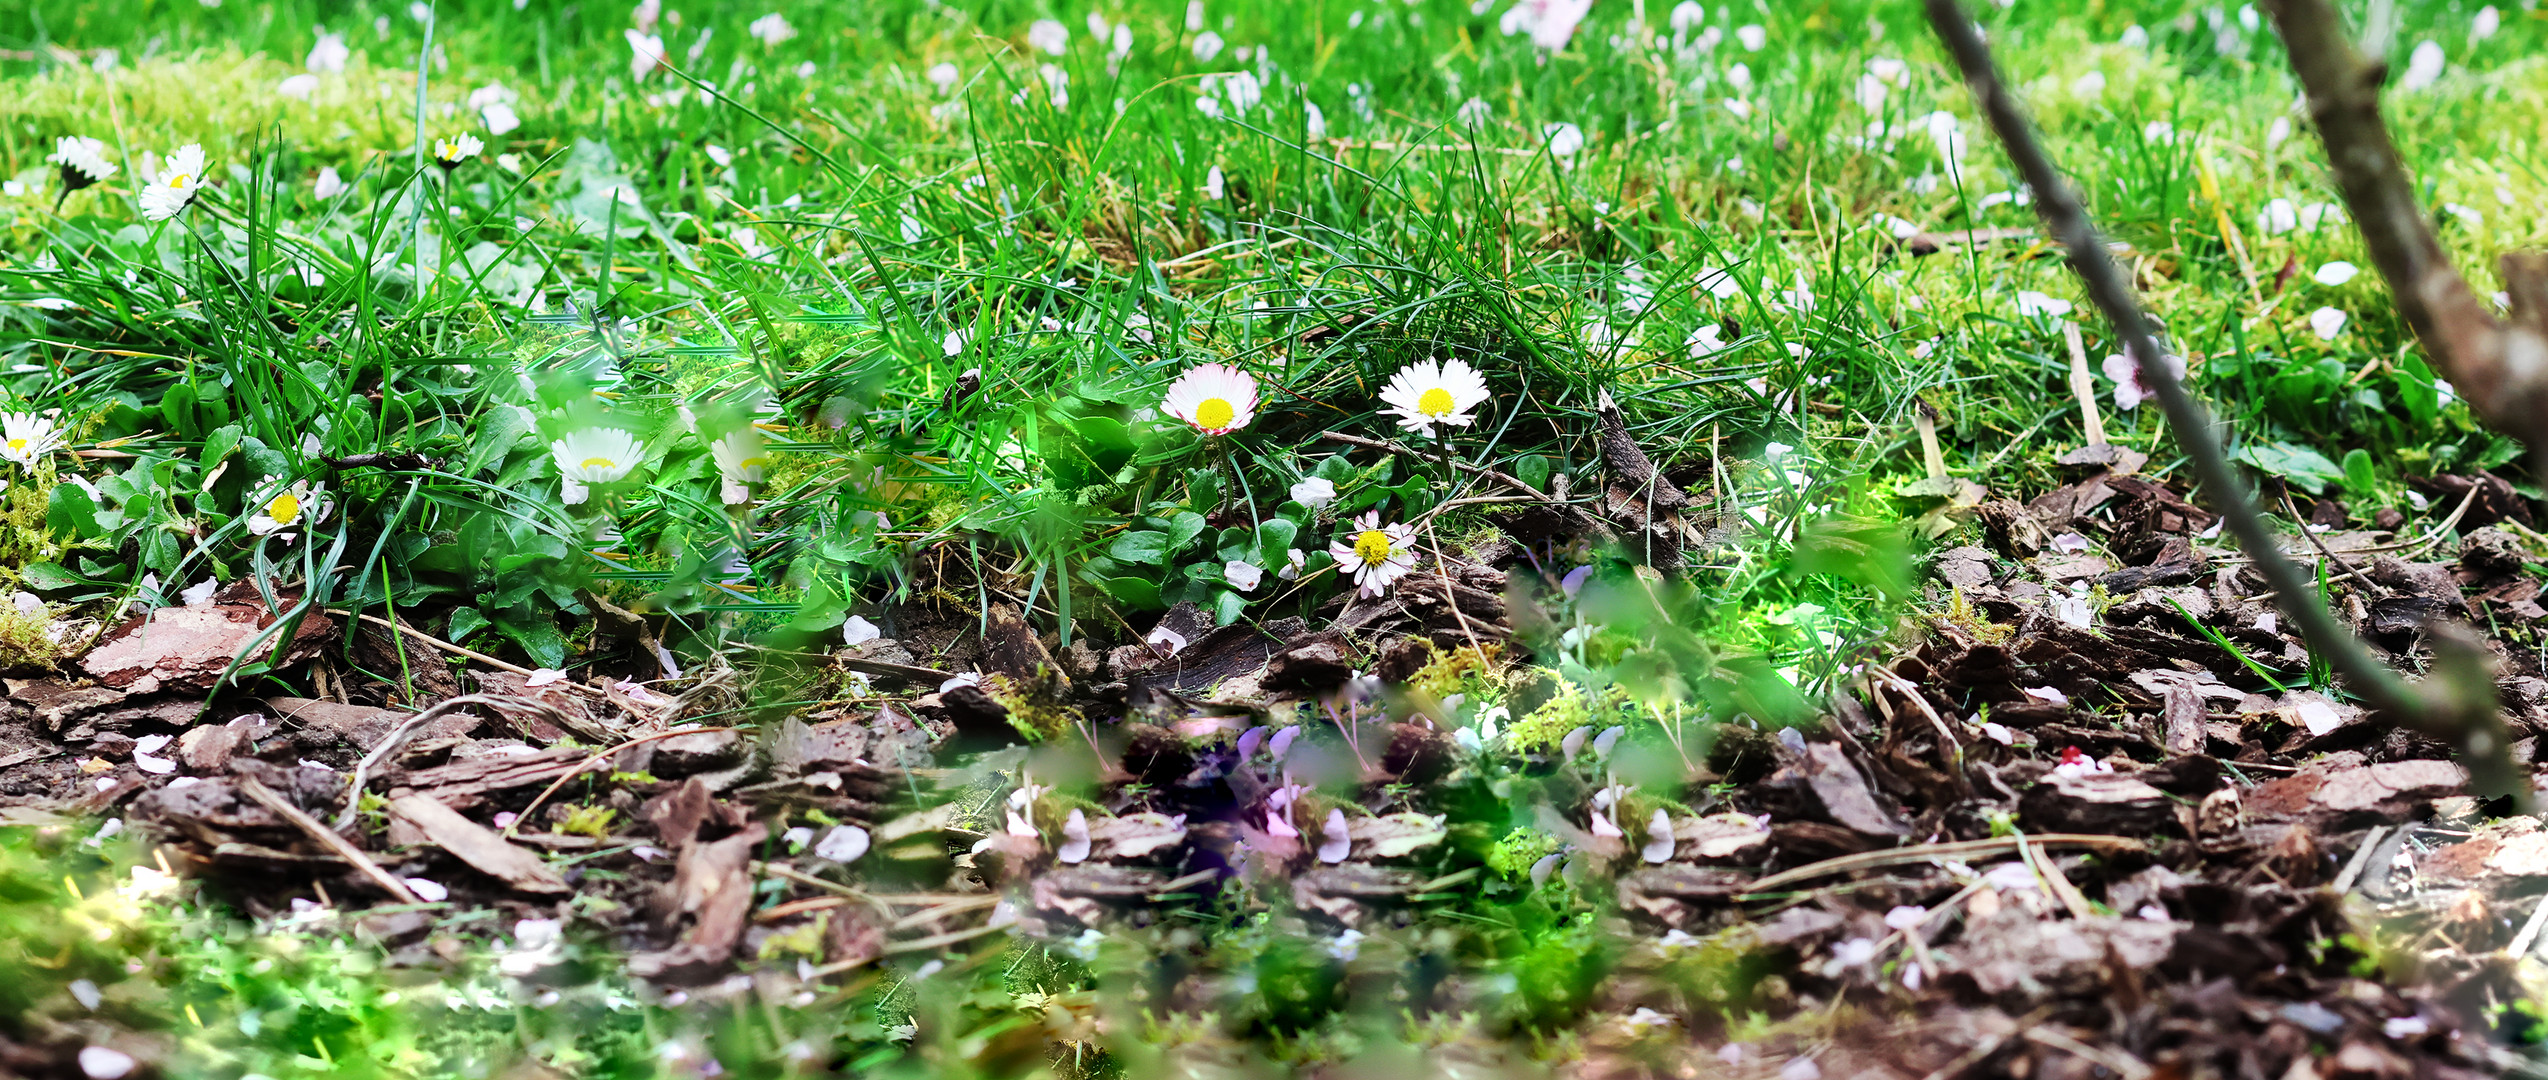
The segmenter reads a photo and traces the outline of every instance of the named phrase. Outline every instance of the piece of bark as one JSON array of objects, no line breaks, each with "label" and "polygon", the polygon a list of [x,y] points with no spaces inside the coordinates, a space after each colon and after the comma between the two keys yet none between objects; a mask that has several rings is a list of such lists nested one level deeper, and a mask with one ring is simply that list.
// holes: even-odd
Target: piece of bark
[{"label": "piece of bark", "polygon": [[420,828],[428,840],[474,868],[522,892],[553,894],[570,891],[567,883],[536,854],[507,842],[497,833],[470,820],[429,796],[418,794],[391,799],[391,812]]},{"label": "piece of bark", "polygon": [[[373,750],[394,728],[414,714],[405,711],[298,697],[264,698],[264,705],[273,712],[276,719],[322,732],[366,752]],[[465,737],[482,723],[477,717],[456,712],[432,722],[416,736],[429,739]]]},{"label": "piece of bark", "polygon": [[1882,807],[1860,773],[1837,744],[1829,743],[1810,743],[1797,760],[1768,779],[1767,784],[1811,794],[1815,809],[1829,822],[1863,835],[1873,837],[1896,837],[1906,835],[1910,829]]},{"label": "piece of bark", "polygon": [[2171,755],[2192,755],[2201,753],[2207,748],[2206,708],[2203,695],[2189,687],[2175,686],[2167,689],[2163,697],[2163,713],[2166,748]]},{"label": "piece of bark", "polygon": [[395,778],[395,784],[432,797],[462,813],[482,805],[490,794],[546,785],[580,768],[590,755],[588,751],[567,746],[538,751],[472,760],[456,760],[448,764],[415,771]]},{"label": "piece of bark", "polygon": [[[80,663],[81,668],[105,686],[144,695],[164,689],[197,693],[210,690],[237,658],[253,659],[273,648],[276,640],[257,641],[274,620],[257,604],[216,602],[201,605],[166,607],[129,620],[112,631]],[[308,658],[334,631],[334,622],[316,613],[305,615],[283,650],[285,664]]]},{"label": "piece of bark", "polygon": [[693,984],[705,981],[727,965],[748,919],[753,891],[747,869],[756,847],[765,840],[764,830],[747,829],[719,841],[685,844],[677,860],[675,876],[659,908],[659,924],[667,927],[687,922],[675,944],[668,949],[631,956],[628,970],[641,977]]},{"label": "piece of bark", "polygon": [[421,901],[399,878],[389,874],[365,853],[342,836],[327,829],[324,824],[265,785],[251,774],[238,777],[238,791],[283,819],[337,856],[351,863],[368,878],[401,903],[413,904]]}]

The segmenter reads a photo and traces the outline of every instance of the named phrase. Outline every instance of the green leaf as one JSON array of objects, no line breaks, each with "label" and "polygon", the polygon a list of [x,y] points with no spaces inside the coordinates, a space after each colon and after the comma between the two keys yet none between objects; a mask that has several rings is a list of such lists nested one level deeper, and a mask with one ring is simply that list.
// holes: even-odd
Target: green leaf
[{"label": "green leaf", "polygon": [[503,461],[506,456],[534,426],[534,417],[527,409],[508,404],[498,404],[490,409],[482,418],[479,430],[471,441],[471,447],[462,470],[462,475],[473,475],[490,465]]},{"label": "green leaf", "polygon": [[218,428],[205,435],[199,463],[206,472],[208,488],[210,471],[238,448],[243,431],[240,426],[233,424]]},{"label": "green leaf", "polygon": [[1179,513],[1169,521],[1167,535],[1169,552],[1181,551],[1206,528],[1206,519],[1200,514],[1189,511]]},{"label": "green leaf", "polygon": [[1215,607],[1215,615],[1216,625],[1225,626],[1236,621],[1245,608],[1246,600],[1243,596],[1233,591],[1223,589],[1217,593]]},{"label": "green leaf", "polygon": [[566,657],[565,643],[551,618],[546,614],[522,608],[499,613],[493,624],[497,630],[521,648],[540,667],[559,668],[564,665]]},{"label": "green leaf", "polygon": [[473,607],[462,606],[454,609],[450,614],[445,630],[448,641],[454,644],[464,644],[468,637],[489,625],[489,619]]},{"label": "green leaf", "polygon": [[1534,454],[1522,457],[1515,464],[1514,476],[1539,491],[1546,492],[1552,471],[1552,465],[1546,457]]},{"label": "green leaf", "polygon": [[1117,577],[1104,580],[1104,587],[1108,594],[1122,604],[1137,609],[1148,610],[1166,607],[1162,602],[1159,586],[1148,579],[1131,577]]},{"label": "green leaf", "polygon": [[88,584],[86,580],[57,564],[46,562],[29,563],[20,569],[21,581],[32,589],[47,591],[70,589]]},{"label": "green leaf", "polygon": [[2356,448],[2347,452],[2343,460],[2344,484],[2348,494],[2356,499],[2373,495],[2376,479],[2371,457],[2365,449]]},{"label": "green leaf", "polygon": [[2269,474],[2284,477],[2313,495],[2322,493],[2328,484],[2341,481],[2345,475],[2337,465],[2313,449],[2288,443],[2249,443],[2235,455],[2237,459]]},{"label": "green leaf", "polygon": [[1289,548],[1293,547],[1298,537],[1299,526],[1291,521],[1278,518],[1261,523],[1256,530],[1257,548],[1262,566],[1280,567],[1287,561]]},{"label": "green leaf", "polygon": [[1117,562],[1136,565],[1162,565],[1172,549],[1168,533],[1146,530],[1127,532],[1118,537],[1108,549],[1108,555]]},{"label": "green leaf", "polygon": [[105,531],[98,519],[99,506],[85,489],[75,484],[63,483],[56,486],[51,493],[46,514],[47,531],[84,539],[93,539]]}]

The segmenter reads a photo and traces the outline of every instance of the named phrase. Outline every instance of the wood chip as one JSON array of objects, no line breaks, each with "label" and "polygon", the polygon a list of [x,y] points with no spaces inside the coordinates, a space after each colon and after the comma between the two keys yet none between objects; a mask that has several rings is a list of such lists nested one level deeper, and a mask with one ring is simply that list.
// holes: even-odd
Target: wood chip
[{"label": "wood chip", "polygon": [[408,795],[391,800],[391,811],[421,829],[429,840],[476,869],[522,892],[554,894],[569,892],[569,885],[535,853],[510,843],[490,829],[472,822],[442,803],[426,795]]}]

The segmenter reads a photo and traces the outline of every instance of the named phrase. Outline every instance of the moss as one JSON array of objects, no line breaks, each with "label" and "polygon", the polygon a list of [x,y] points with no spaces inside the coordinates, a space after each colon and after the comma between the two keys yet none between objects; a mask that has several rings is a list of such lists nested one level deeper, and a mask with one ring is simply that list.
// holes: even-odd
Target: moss
[{"label": "moss", "polygon": [[611,834],[611,824],[616,815],[616,810],[606,806],[578,806],[556,828],[559,833],[565,835],[580,835],[607,840]]},{"label": "moss", "polygon": [[1557,746],[1570,731],[1585,725],[1603,726],[1624,722],[1619,718],[1622,708],[1628,704],[1627,694],[1618,687],[1612,687],[1597,696],[1572,686],[1564,686],[1545,703],[1507,728],[1506,740],[1516,751],[1529,752]]},{"label": "moss", "polygon": [[1050,681],[1027,682],[995,674],[984,678],[982,685],[984,692],[1007,710],[1007,720],[1028,742],[1041,742],[1061,735],[1076,727],[1083,717],[1077,709],[1063,703]]},{"label": "moss", "polygon": [[1507,879],[1518,879],[1526,876],[1537,861],[1559,850],[1560,841],[1554,836],[1526,827],[1515,829],[1496,841],[1484,859],[1488,867]]},{"label": "moss", "polygon": [[1466,695],[1474,700],[1499,696],[1502,688],[1501,680],[1496,676],[1496,661],[1501,651],[1501,643],[1457,647],[1446,652],[1428,643],[1435,658],[1408,678],[1408,688],[1437,700],[1456,694]]},{"label": "moss", "polygon": [[1942,616],[1944,620],[1982,644],[2004,644],[2013,637],[2014,627],[1990,621],[1969,599],[1959,587],[1954,591]]}]

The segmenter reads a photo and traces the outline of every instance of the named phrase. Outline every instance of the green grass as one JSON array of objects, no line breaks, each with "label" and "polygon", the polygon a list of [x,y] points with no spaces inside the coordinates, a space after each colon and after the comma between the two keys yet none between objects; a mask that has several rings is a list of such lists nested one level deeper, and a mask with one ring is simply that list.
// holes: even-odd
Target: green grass
[{"label": "green grass", "polygon": [[[426,25],[396,6],[42,2],[1,17],[0,167],[24,192],[0,197],[0,394],[9,409],[58,409],[75,432],[86,488],[21,471],[11,499],[42,497],[47,555],[5,571],[60,606],[165,600],[202,579],[254,577],[287,607],[393,609],[443,635],[544,667],[591,663],[585,587],[674,616],[668,644],[693,663],[736,644],[818,640],[851,612],[936,593],[1023,602],[1040,628],[1121,643],[1178,599],[1245,620],[1304,612],[1338,588],[1332,571],[1242,594],[1221,584],[1222,563],[1321,551],[1351,509],[1404,521],[1485,489],[1429,462],[1318,442],[1321,430],[1390,436],[1376,393],[1403,362],[1458,355],[1484,372],[1497,398],[1448,452],[1525,477],[1596,474],[1591,404],[1606,389],[1667,465],[1722,455],[1724,489],[1756,514],[1665,604],[1640,600],[1614,558],[1570,619],[1601,630],[1531,645],[1588,688],[1617,682],[1654,717],[1675,704],[1777,722],[1798,716],[1904,614],[1901,568],[1833,540],[1893,537],[1899,486],[1922,476],[1909,413],[1924,398],[1944,414],[1950,469],[2007,494],[2052,483],[2046,451],[2080,443],[2056,321],[2019,312],[2021,290],[2079,301],[2059,258],[2022,242],[1919,259],[1894,249],[1892,229],[2031,226],[2002,162],[1909,4],[1709,5],[1704,23],[1675,33],[1666,3],[1602,2],[1565,52],[1542,56],[1466,4],[1214,0],[1200,16],[1223,50],[1200,60],[1184,3],[1102,6],[1131,36],[1121,57],[1091,37],[1085,5],[904,2],[779,6],[798,36],[765,46],[746,29],[761,7],[666,12],[667,57],[717,91],[631,71],[619,5],[449,3]],[[2366,516],[2419,476],[2510,461],[2515,447],[2443,401],[2371,274],[2328,287],[2310,277],[2327,260],[2368,261],[2340,222],[2268,236],[2256,224],[2268,201],[2332,202],[2270,34],[2219,35],[2196,4],[2021,4],[1984,16],[1994,47],[2143,285],[2246,461],[2343,494]],[[2548,108],[2535,19],[2471,46],[2467,10],[2407,4],[2394,55],[2433,37],[2454,61],[2438,85],[2396,98],[2396,131],[2444,219],[2445,239],[2480,282],[2495,253],[2541,242],[2536,137]],[[1154,420],[1166,383],[1198,362],[1240,363],[1269,387],[1258,422],[1216,446]],[[646,465],[587,504],[566,506],[548,441],[605,424],[645,439]],[[142,222],[129,192],[142,157],[196,141],[215,186],[175,222]],[[772,461],[749,509],[725,506],[709,442],[758,418],[774,428]],[[273,478],[323,483],[336,511],[289,546],[248,533]],[[97,136],[126,172],[61,204],[46,155],[59,135]],[[324,24],[353,55],[304,101],[279,96]],[[2150,410],[2109,414],[2109,430],[2170,475],[2174,454]],[[485,155],[445,174],[419,148],[468,130],[488,136]],[[499,82],[521,128],[489,135],[469,98]],[[1444,545],[1483,530],[1495,510],[1469,505],[1435,519]],[[1962,169],[1942,161],[1928,116],[1964,115]],[[1334,507],[1286,506],[1289,485],[1312,474],[1338,482]],[[334,468],[328,457],[423,453],[429,468]],[[1027,24],[1051,15],[1072,34],[1060,57],[1033,51]],[[1862,101],[1870,61],[1899,59],[1901,79]],[[2321,305],[2353,316],[2333,342],[2308,328]],[[1551,153],[1555,124],[1581,131],[1580,153]],[[1589,555],[1537,552],[1553,578]],[[321,168],[351,184],[333,199],[312,191]],[[874,1016],[851,1039],[887,1054]],[[2093,363],[2108,347],[2079,304]],[[1553,929],[1528,949],[1574,949]],[[1693,356],[1703,326],[1725,347]]]}]

